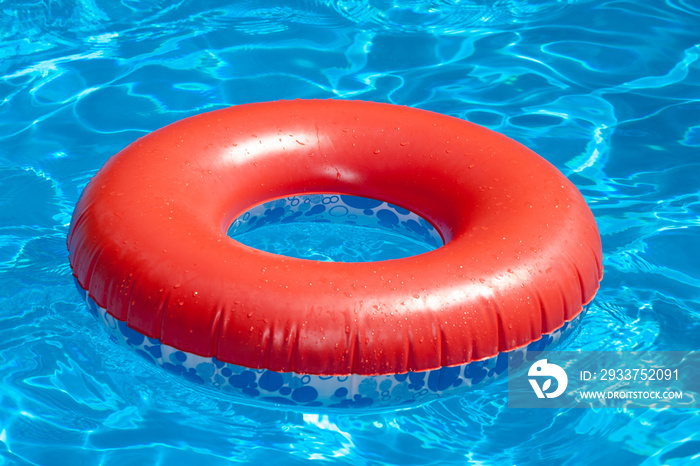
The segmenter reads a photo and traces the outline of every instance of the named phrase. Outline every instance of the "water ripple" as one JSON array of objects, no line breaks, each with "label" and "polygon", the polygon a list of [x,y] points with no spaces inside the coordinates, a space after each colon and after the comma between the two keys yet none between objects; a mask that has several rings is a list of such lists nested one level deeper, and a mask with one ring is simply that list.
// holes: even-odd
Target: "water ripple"
[{"label": "water ripple", "polygon": [[464,32],[475,27],[495,27],[529,21],[542,21],[551,20],[561,13],[569,4],[581,2],[569,2],[551,1],[533,2],[518,0],[513,0],[498,2],[483,1],[435,0],[418,2],[395,0],[374,0],[370,1],[340,0],[327,3],[344,17],[364,28],[378,28],[386,31],[403,32],[429,31],[433,33],[452,34]]}]

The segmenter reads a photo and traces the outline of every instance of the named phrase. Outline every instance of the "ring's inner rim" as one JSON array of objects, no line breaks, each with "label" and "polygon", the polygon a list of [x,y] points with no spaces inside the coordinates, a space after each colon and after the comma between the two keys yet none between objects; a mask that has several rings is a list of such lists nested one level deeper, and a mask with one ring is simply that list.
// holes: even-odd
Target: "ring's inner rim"
[{"label": "ring's inner rim", "polygon": [[326,223],[361,227],[379,230],[409,239],[433,249],[437,249],[445,244],[439,230],[423,217],[401,206],[373,198],[337,193],[320,192],[311,194],[307,193],[284,196],[268,200],[253,207],[238,215],[227,229],[227,235],[233,239],[264,227],[288,223]]}]

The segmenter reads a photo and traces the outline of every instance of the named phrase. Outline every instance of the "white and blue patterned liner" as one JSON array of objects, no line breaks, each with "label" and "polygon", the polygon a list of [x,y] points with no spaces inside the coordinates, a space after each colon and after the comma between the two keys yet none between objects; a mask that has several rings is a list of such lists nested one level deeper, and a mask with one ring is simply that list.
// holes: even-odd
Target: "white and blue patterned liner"
[{"label": "white and blue patterned liner", "polygon": [[371,227],[393,232],[435,248],[443,245],[443,241],[438,231],[428,222],[417,214],[396,205],[374,199],[340,194],[311,194],[280,198],[266,202],[247,211],[236,219],[229,228],[227,234],[232,237],[244,234],[264,226],[277,223],[306,222],[344,224]]},{"label": "white and blue patterned liner", "polygon": [[142,357],[194,383],[216,388],[223,392],[278,404],[306,407],[351,408],[373,408],[413,406],[446,396],[458,394],[476,386],[481,386],[505,374],[509,364],[518,368],[527,358],[527,353],[544,351],[577,326],[584,312],[553,333],[545,335],[539,340],[517,350],[501,353],[495,357],[458,366],[418,372],[375,376],[352,375],[346,376],[326,376],[276,372],[264,369],[253,369],[220,361],[213,357],[204,357],[181,351],[156,339],[149,338],[127,326],[125,322],[115,319],[105,309],[98,306],[76,280],[76,285],[89,310],[108,332],[112,340],[131,349]]}]

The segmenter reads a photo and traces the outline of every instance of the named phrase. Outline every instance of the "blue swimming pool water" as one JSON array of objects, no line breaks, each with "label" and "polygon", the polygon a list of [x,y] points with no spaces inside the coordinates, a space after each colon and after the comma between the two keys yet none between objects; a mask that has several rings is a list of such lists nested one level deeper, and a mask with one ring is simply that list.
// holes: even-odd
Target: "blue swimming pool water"
[{"label": "blue swimming pool water", "polygon": [[258,406],[211,394],[166,374],[110,342],[80,302],[73,286],[64,243],[71,212],[82,188],[108,157],[145,133],[186,116],[239,103],[289,98],[352,98],[396,103],[441,112],[481,124],[522,142],[552,162],[579,187],[597,218],[605,252],[605,277],[597,297],[567,349],[598,350],[699,350],[700,338],[700,6],[692,0],[584,1],[325,1],[319,0],[222,2],[101,0],[3,3],[0,26],[0,429],[0,458],[4,464],[227,464],[231,461],[303,464],[311,458],[346,464],[697,464],[700,450],[700,415],[689,410],[508,410],[504,384],[408,410],[349,415]]}]

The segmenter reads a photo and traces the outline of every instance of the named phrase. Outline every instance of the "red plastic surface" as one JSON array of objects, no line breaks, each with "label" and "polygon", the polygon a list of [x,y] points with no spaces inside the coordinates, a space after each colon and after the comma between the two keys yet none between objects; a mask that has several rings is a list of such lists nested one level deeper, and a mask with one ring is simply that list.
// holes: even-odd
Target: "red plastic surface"
[{"label": "red plastic surface", "polygon": [[[526,345],[575,317],[596,293],[602,274],[601,243],[595,220],[577,189],[552,165],[523,146],[499,134],[455,118],[406,107],[355,101],[306,101],[301,100],[242,105],[187,118],[141,138],[110,159],[87,186],[75,210],[68,239],[71,267],[79,282],[99,305],[134,329],[184,351],[248,367],[324,375],[401,373],[462,364]],[[436,226],[447,244],[427,254],[396,260],[364,263],[326,263],[274,255],[244,246],[226,236],[226,229],[238,214],[273,197],[311,192],[344,193],[388,201],[418,213]]]}]

